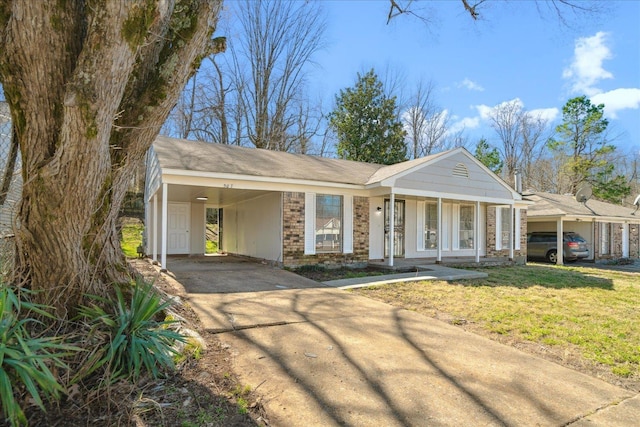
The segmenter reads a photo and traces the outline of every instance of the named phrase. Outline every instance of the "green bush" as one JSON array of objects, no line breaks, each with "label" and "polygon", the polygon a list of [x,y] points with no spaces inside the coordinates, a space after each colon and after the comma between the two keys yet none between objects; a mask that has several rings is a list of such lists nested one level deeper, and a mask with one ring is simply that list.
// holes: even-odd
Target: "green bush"
[{"label": "green bush", "polygon": [[167,327],[176,322],[172,320],[158,321],[165,309],[170,306],[170,302],[163,302],[151,284],[138,280],[135,285],[129,302],[125,297],[121,289],[116,287],[116,299],[115,303],[96,297],[91,297],[104,306],[114,304],[113,313],[105,311],[100,305],[82,306],[79,314],[89,326],[89,339],[93,341],[102,341],[106,344],[94,346],[94,352],[77,375],[76,379],[86,376],[104,366],[106,382],[112,383],[125,377],[135,382],[143,372],[148,372],[155,378],[159,377],[161,367],[174,368],[173,356],[177,353],[173,346],[176,340],[184,342],[186,338]]},{"label": "green bush", "polygon": [[57,400],[64,390],[51,370],[52,367],[67,369],[67,365],[61,360],[79,348],[61,343],[60,338],[50,337],[31,337],[29,326],[37,326],[42,323],[31,317],[21,318],[20,315],[26,315],[30,312],[51,318],[45,311],[47,307],[29,302],[26,298],[28,294],[23,289],[18,293],[11,287],[2,285],[0,289],[0,401],[2,405],[2,413],[12,426],[23,425],[27,422],[26,417],[17,397],[25,390],[40,408],[44,410],[43,397]]}]

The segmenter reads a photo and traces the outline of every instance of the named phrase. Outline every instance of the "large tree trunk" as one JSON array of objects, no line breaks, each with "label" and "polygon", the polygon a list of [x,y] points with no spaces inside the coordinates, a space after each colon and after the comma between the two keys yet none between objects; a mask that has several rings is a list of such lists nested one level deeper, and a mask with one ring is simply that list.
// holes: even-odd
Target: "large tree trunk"
[{"label": "large tree trunk", "polygon": [[207,47],[220,6],[221,0],[112,1],[98,2],[75,0],[63,1],[2,1],[0,13],[0,75],[22,154],[23,192],[16,229],[17,264],[16,281],[37,291],[38,300],[55,306],[60,317],[70,316],[85,294],[110,295],[110,284],[128,280],[128,270],[120,248],[116,228],[117,215],[136,165],[143,157]]}]

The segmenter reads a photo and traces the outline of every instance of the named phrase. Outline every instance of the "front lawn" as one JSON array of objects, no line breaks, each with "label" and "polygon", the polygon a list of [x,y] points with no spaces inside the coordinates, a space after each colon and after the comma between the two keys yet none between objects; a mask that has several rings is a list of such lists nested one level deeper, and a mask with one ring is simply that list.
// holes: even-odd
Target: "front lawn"
[{"label": "front lawn", "polygon": [[640,389],[640,290],[640,275],[636,273],[625,273],[589,267],[553,266],[531,264],[526,266],[500,267],[477,269],[488,273],[489,278],[453,282],[429,281],[364,288],[353,291],[369,297],[444,320],[489,337],[535,353],[571,367],[636,390]]}]

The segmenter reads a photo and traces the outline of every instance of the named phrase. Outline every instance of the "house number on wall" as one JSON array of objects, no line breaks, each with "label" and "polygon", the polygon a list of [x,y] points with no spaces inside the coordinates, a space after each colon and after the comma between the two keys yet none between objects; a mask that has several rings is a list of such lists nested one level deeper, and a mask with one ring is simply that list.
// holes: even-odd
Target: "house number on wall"
[{"label": "house number on wall", "polygon": [[223,187],[226,188],[233,188],[233,184],[223,184]]}]

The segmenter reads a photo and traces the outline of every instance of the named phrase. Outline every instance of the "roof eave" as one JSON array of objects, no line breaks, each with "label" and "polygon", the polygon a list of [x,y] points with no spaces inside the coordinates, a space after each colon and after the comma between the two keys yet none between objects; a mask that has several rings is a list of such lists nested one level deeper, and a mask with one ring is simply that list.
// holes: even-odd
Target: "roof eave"
[{"label": "roof eave", "polygon": [[366,186],[357,184],[326,181],[306,180],[298,179],[274,177],[224,173],[197,171],[178,169],[162,168],[162,178],[171,176],[186,177],[241,181],[266,183],[289,184],[302,185],[320,187],[329,187],[342,188],[354,190],[364,190]]}]

